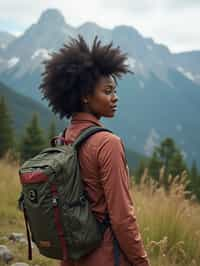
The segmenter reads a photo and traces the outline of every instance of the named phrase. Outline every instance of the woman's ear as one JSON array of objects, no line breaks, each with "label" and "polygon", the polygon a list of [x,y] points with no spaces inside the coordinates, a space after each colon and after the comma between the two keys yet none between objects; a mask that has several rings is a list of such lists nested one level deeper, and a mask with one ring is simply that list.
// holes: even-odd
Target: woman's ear
[{"label": "woman's ear", "polygon": [[87,96],[83,96],[82,99],[82,103],[84,104],[88,104],[88,97]]},{"label": "woman's ear", "polygon": [[88,100],[84,98],[83,101],[84,104],[87,104],[88,102]]}]

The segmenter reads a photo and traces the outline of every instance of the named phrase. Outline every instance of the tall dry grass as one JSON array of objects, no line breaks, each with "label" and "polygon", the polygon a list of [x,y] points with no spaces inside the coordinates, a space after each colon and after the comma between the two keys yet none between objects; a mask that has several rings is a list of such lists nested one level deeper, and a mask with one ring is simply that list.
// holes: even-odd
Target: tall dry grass
[{"label": "tall dry grass", "polygon": [[200,205],[190,200],[186,200],[186,196],[187,192],[185,191],[186,181],[185,173],[180,177],[175,178],[171,185],[170,190],[166,193],[162,187],[158,188],[158,184],[151,182],[147,184],[144,180],[140,186],[133,186],[133,199],[135,203],[137,211],[138,220],[142,233],[146,248],[151,259],[152,265],[163,266],[173,266],[177,265],[182,266],[200,266]]},{"label": "tall dry grass", "polygon": [[[150,258],[152,266],[200,266],[200,207],[197,203],[189,201],[185,199],[184,181],[184,175],[182,184],[174,181],[167,195],[163,188],[158,188],[157,184],[142,182],[140,186],[133,185],[132,189],[133,199],[136,207],[138,223],[144,240],[146,249]],[[3,240],[2,236],[6,236],[13,232],[25,232],[23,217],[17,208],[17,201],[20,191],[20,187],[18,175],[18,164],[11,163],[6,160],[0,160],[0,244],[6,244],[16,254],[15,261],[22,261],[27,262],[27,248],[16,242],[14,246],[9,241]],[[29,265],[44,265],[52,266],[59,265],[57,261],[47,259],[41,256],[34,250],[34,260]]]},{"label": "tall dry grass", "polygon": [[17,211],[17,200],[20,190],[18,175],[17,168],[18,170],[18,165],[15,163],[11,163],[6,159],[2,160],[0,160],[0,218],[1,216],[0,223],[0,235],[5,225],[6,228],[8,223],[11,224],[16,222],[17,221],[21,220],[21,216],[20,212]]}]

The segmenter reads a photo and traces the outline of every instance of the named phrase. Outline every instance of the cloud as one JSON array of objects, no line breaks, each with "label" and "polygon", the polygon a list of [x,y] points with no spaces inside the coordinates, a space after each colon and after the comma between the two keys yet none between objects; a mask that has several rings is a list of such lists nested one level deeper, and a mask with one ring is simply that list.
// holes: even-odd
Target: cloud
[{"label": "cloud", "polygon": [[157,12],[168,11],[172,11],[179,10],[187,8],[200,7],[200,1],[196,0],[154,0],[156,1],[148,0],[139,0],[141,1],[135,0],[122,0],[124,1],[118,0],[102,0],[101,2],[101,6],[105,8],[108,8],[112,10],[119,9],[122,11],[126,11],[128,13],[136,14]]},{"label": "cloud", "polygon": [[[161,13],[161,14],[154,17],[151,22],[151,26],[153,29],[152,37],[153,35],[158,43],[160,40],[171,48],[172,51],[188,50],[192,50],[196,49],[200,50],[200,32],[197,28],[200,21],[199,16],[200,9],[194,7],[189,9],[184,9],[181,11]],[[162,21],[162,23],[158,23],[158,21]]]},{"label": "cloud", "polygon": [[152,1],[150,0],[142,0],[138,1],[130,0],[122,0],[124,1],[118,0],[112,0],[108,1],[106,0],[102,0],[101,3],[101,7],[113,10],[117,9],[118,10],[124,11],[128,13],[136,13],[151,12],[155,7],[155,5],[152,5]]},{"label": "cloud", "polygon": [[161,0],[164,9],[168,9],[172,10],[177,9],[182,9],[189,8],[200,7],[200,2],[197,0]]},{"label": "cloud", "polygon": [[20,0],[16,1],[6,0],[8,1],[1,1],[0,4],[0,14],[1,20],[7,20],[16,21],[18,25],[30,24],[30,20],[32,23],[36,18],[39,12],[44,8],[45,8],[45,2],[47,1],[41,1],[37,0],[33,1]]}]

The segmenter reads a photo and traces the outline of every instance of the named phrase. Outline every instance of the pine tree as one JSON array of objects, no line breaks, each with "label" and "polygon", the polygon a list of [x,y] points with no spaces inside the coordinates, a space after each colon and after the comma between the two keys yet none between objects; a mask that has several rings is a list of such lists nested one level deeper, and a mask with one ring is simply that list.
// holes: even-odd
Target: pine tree
[{"label": "pine tree", "polygon": [[196,185],[196,183],[198,179],[198,172],[196,162],[197,161],[193,160],[191,169],[190,173],[192,178],[193,178],[193,183],[195,187]]},{"label": "pine tree", "polygon": [[199,202],[200,202],[200,174],[198,174],[196,182],[196,188],[194,192],[195,192],[196,197]]},{"label": "pine tree", "polygon": [[141,180],[142,175],[143,176],[146,166],[146,164],[144,160],[141,160],[139,163],[139,164],[135,172],[134,179],[136,184],[140,184]]},{"label": "pine tree", "polygon": [[161,167],[164,167],[164,172],[163,179],[162,181],[166,189],[168,189],[170,184],[169,183],[169,175],[173,175],[171,176],[174,177],[181,174],[184,170],[187,170],[186,164],[180,151],[176,146],[174,140],[170,138],[166,138],[161,142],[160,146],[156,147],[155,148],[152,157],[150,158],[149,165],[149,172],[152,177],[157,180],[159,179],[160,171]]},{"label": "pine tree", "polygon": [[54,136],[55,137],[57,134],[56,125],[54,120],[52,120],[52,122],[50,124],[48,132],[48,138],[50,142]]},{"label": "pine tree", "polygon": [[152,156],[150,159],[148,167],[149,171],[149,176],[157,181],[159,181],[160,172],[161,166],[162,168],[162,163],[158,155],[158,153],[155,149]]},{"label": "pine tree", "polygon": [[163,165],[164,165],[167,172],[166,173],[168,176],[169,172],[169,167],[170,161],[173,157],[174,155],[177,151],[176,146],[175,148],[175,144],[172,138],[167,138],[163,140],[157,150],[161,161]]},{"label": "pine tree", "polygon": [[35,113],[34,113],[30,122],[27,126],[25,132],[24,136],[22,138],[20,147],[21,157],[21,161],[24,161],[32,157],[42,150],[46,145],[46,142],[43,133],[42,129],[40,128],[38,115]]},{"label": "pine tree", "polygon": [[184,170],[187,170],[187,167],[185,161],[184,163],[183,157],[180,151],[177,150],[176,153],[175,151],[169,162],[168,168],[168,172],[174,177],[181,174]]},{"label": "pine tree", "polygon": [[198,172],[197,166],[196,165],[196,161],[194,160],[192,164],[191,170],[190,173],[190,181],[188,189],[195,194],[195,195],[200,202],[200,176]]},{"label": "pine tree", "polygon": [[14,134],[12,126],[12,119],[5,101],[5,98],[2,96],[0,99],[0,158],[4,156],[8,151],[14,148]]}]

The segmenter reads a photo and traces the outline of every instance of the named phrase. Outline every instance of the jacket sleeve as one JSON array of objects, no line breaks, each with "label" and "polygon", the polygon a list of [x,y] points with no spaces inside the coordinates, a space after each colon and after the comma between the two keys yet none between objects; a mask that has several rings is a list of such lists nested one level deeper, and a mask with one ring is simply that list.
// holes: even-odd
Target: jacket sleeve
[{"label": "jacket sleeve", "polygon": [[120,138],[113,134],[107,133],[103,139],[97,151],[97,157],[98,163],[101,182],[104,190],[107,205],[113,231],[114,231],[115,235],[119,242],[120,247],[130,262],[132,264],[136,266],[149,266],[147,255],[145,251],[136,221],[135,211],[129,189],[129,179],[124,150]]}]

